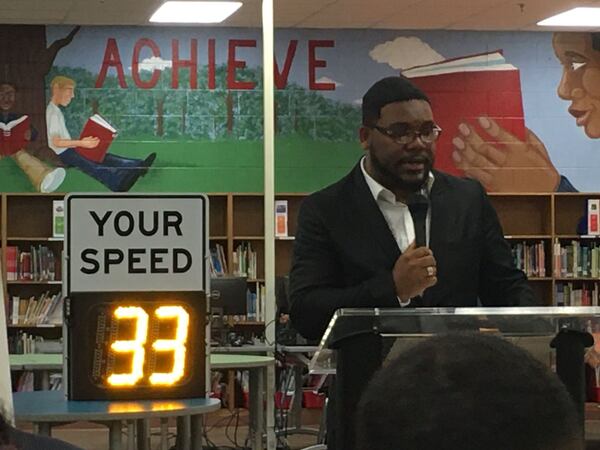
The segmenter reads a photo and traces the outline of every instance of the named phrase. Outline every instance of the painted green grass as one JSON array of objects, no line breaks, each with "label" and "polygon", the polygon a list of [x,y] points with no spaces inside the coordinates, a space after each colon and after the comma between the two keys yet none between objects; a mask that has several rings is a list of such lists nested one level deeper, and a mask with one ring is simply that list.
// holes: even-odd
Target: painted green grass
[{"label": "painted green grass", "polygon": [[[156,162],[147,175],[136,183],[130,192],[259,192],[263,190],[263,141],[241,141],[232,139],[217,141],[159,142],[150,140],[133,142],[117,141],[110,148],[111,153],[132,158],[143,158],[151,152],[157,152]],[[357,142],[325,142],[299,137],[283,137],[276,140],[276,191],[281,192],[311,192],[335,181],[348,172],[358,159],[362,152]],[[32,184],[11,158],[2,158],[0,162],[0,192],[34,192]],[[60,192],[104,192],[108,191],[103,185],[76,169],[69,168],[65,180],[59,189]]]}]

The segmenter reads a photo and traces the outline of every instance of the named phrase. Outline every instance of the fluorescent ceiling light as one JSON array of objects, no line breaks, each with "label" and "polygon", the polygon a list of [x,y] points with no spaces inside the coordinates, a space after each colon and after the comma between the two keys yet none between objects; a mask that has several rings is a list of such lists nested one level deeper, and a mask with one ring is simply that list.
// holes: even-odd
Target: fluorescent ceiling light
[{"label": "fluorescent ceiling light", "polygon": [[242,6],[242,2],[224,1],[167,1],[159,7],[150,19],[150,22],[171,23],[220,23],[235,12]]},{"label": "fluorescent ceiling light", "polygon": [[600,7],[577,7],[538,22],[537,25],[544,26],[560,26],[583,27],[600,27]]}]

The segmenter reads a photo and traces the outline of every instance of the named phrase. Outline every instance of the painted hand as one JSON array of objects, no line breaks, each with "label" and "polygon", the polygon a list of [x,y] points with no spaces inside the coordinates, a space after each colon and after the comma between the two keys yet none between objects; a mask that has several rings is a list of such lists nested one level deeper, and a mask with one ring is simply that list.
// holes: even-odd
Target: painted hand
[{"label": "painted hand", "polygon": [[453,140],[454,147],[453,158],[458,168],[464,170],[466,176],[476,179],[482,183],[488,191],[497,192],[554,192],[560,181],[560,176],[550,159],[544,145],[531,130],[526,129],[526,138],[524,142],[502,128],[492,119],[485,117],[480,117],[477,122],[495,142],[488,142],[478,134],[472,126],[465,123],[459,124],[459,134]]},{"label": "painted hand", "polygon": [[594,368],[596,368],[600,367],[600,355],[593,347],[589,349],[586,352],[584,360],[588,365]]},{"label": "painted hand", "polygon": [[95,137],[87,136],[89,137],[84,137],[81,141],[80,145],[85,148],[91,149],[97,147],[99,143],[99,138]]}]

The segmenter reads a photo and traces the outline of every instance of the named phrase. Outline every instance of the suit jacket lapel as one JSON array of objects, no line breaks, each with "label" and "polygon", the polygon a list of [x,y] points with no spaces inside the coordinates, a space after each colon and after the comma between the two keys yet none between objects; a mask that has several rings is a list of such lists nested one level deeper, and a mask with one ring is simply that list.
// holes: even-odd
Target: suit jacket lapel
[{"label": "suit jacket lapel", "polygon": [[[453,224],[449,223],[453,207],[451,199],[448,198],[449,191],[447,185],[447,180],[444,175],[436,171],[433,171],[435,180],[431,189],[430,194],[431,221],[430,225],[429,248],[432,250],[434,257],[444,251],[444,246],[439,244],[443,243],[443,238]],[[435,300],[436,299],[444,298],[446,294],[442,291],[442,287],[438,280],[438,285],[426,290],[420,303],[413,306],[423,306],[428,307],[437,306]]]},{"label": "suit jacket lapel", "polygon": [[388,260],[395,261],[400,254],[400,250],[394,237],[366,182],[362,173],[359,160],[359,162],[352,171],[352,182],[355,192],[353,198],[356,203],[356,217],[362,222],[361,225],[377,243],[381,250]]}]

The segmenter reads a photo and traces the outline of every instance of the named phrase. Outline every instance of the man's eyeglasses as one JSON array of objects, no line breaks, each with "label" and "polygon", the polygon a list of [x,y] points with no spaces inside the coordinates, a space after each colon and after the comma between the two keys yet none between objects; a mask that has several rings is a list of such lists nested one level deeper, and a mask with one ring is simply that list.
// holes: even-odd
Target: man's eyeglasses
[{"label": "man's eyeglasses", "polygon": [[409,144],[418,137],[420,138],[422,142],[429,144],[435,142],[439,137],[442,131],[442,129],[437,125],[433,123],[424,125],[419,129],[413,129],[405,124],[391,124],[388,128],[375,125],[371,126],[381,133],[387,136],[398,144],[403,145]]}]

